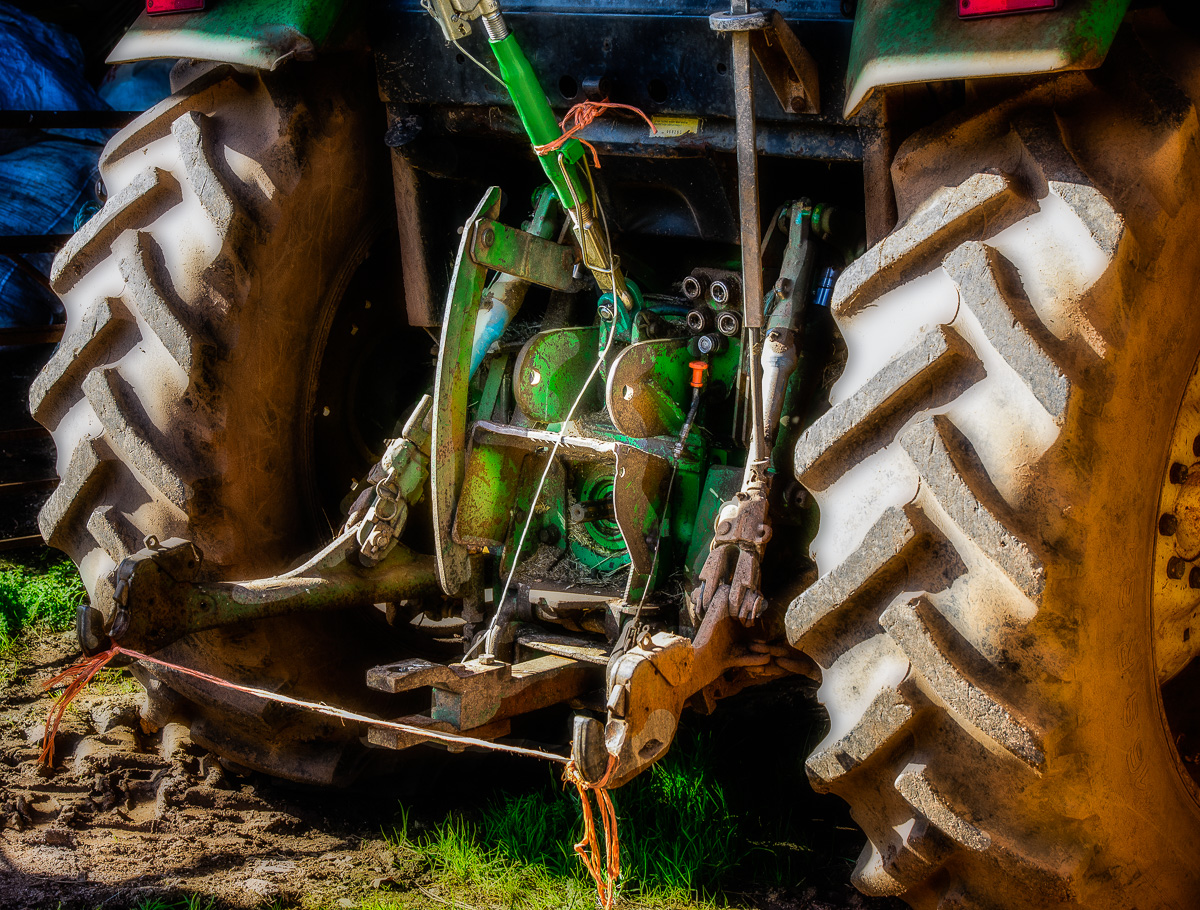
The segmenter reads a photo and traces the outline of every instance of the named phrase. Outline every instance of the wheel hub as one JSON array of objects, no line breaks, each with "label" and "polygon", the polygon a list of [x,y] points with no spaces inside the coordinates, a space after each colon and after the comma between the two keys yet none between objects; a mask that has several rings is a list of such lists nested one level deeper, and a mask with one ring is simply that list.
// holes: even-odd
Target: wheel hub
[{"label": "wheel hub", "polygon": [[1171,436],[1170,448],[1160,490],[1151,602],[1154,637],[1154,658],[1168,729],[1186,772],[1200,786],[1200,705],[1194,694],[1200,689],[1200,363],[1189,379]]}]

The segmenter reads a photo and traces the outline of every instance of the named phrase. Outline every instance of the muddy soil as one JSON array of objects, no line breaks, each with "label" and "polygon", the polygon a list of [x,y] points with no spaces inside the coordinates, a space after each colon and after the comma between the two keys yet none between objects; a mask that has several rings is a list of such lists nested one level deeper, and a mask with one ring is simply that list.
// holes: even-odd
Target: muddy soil
[{"label": "muddy soil", "polygon": [[[396,826],[401,802],[410,809],[410,823],[419,830],[443,817],[448,806],[468,806],[475,797],[462,786],[463,779],[512,779],[528,773],[528,767],[488,756],[455,756],[451,774],[443,753],[422,754],[402,778],[372,781],[341,791],[302,789],[257,775],[240,776],[190,740],[186,728],[174,723],[151,735],[139,725],[140,689],[109,682],[82,694],[68,711],[57,738],[54,768],[38,767],[40,744],[50,700],[39,685],[77,657],[72,634],[36,642],[0,694],[0,908],[125,908],[196,893],[223,906],[359,907],[385,888],[400,892],[405,907],[444,907],[443,888],[410,850],[392,850],[382,835]],[[902,907],[901,903],[864,899],[847,885],[831,885],[782,894],[764,890],[735,898],[734,903],[777,910],[882,910]]]}]

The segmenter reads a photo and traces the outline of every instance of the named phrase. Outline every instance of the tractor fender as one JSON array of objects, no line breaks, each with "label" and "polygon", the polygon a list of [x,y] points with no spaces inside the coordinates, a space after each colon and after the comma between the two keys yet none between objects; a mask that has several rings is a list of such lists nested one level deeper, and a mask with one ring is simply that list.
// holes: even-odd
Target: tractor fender
[{"label": "tractor fender", "polygon": [[1102,63],[1130,4],[1129,0],[1075,0],[1059,3],[1059,8],[1040,12],[975,19],[959,19],[957,0],[861,0],[856,13],[846,83],[845,116],[853,116],[876,89],[902,84],[955,79],[1025,75],[1096,68]]},{"label": "tractor fender", "polygon": [[350,12],[358,4],[344,0],[226,0],[217,3],[210,0],[210,9],[190,13],[151,16],[143,12],[121,39],[105,61],[112,64],[159,58],[182,58],[239,65],[271,71],[288,59],[310,59],[344,32]]}]

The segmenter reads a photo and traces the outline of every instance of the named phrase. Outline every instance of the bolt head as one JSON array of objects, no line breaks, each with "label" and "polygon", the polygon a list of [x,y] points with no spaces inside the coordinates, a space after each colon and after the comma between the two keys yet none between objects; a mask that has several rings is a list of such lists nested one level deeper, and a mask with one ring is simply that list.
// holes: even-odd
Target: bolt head
[{"label": "bolt head", "polygon": [[1167,566],[1167,574],[1170,579],[1177,580],[1182,578],[1185,572],[1187,565],[1183,559],[1177,556],[1172,556],[1169,560]]},{"label": "bolt head", "polygon": [[1169,473],[1169,479],[1172,484],[1180,485],[1186,482],[1189,474],[1188,467],[1179,462],[1175,462],[1170,466]]},{"label": "bolt head", "polygon": [[1171,536],[1175,534],[1178,528],[1178,519],[1173,513],[1164,513],[1160,518],[1158,525],[1160,535],[1165,536]]}]

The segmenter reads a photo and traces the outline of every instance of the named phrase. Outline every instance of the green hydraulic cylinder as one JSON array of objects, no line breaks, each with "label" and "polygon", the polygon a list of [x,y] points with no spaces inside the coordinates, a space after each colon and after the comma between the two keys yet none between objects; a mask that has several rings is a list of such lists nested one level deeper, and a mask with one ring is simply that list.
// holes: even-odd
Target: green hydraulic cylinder
[{"label": "green hydraulic cylinder", "polygon": [[[529,62],[514,35],[508,33],[502,40],[490,42],[499,65],[501,75],[533,146],[544,146],[560,138],[563,132],[537,79]],[[583,154],[583,145],[573,138],[566,142],[560,150],[566,164],[566,168],[560,167],[557,153],[538,156],[548,178],[565,206],[588,199],[590,194],[577,165]]]},{"label": "green hydraulic cylinder", "polygon": [[[592,206],[590,182],[585,171],[587,167],[582,142],[572,137],[553,153],[538,156],[544,171],[563,204],[570,212],[585,264],[603,291],[613,291],[630,312],[637,306],[617,266]],[[500,73],[531,142],[535,148],[547,145],[562,137],[563,132],[527,58],[496,6],[494,12],[483,15],[490,43],[500,68]]]}]

